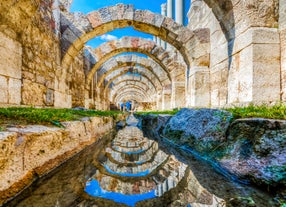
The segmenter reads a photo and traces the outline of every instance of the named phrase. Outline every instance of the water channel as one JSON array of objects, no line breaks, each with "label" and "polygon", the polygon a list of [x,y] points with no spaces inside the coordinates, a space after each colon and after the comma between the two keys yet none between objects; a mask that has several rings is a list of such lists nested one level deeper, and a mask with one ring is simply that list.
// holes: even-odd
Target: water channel
[{"label": "water channel", "polygon": [[[31,207],[78,207],[133,206],[155,207],[174,206],[209,207],[207,206],[220,207],[230,206],[226,203],[230,202],[235,206],[235,200],[239,199],[247,201],[247,206],[251,205],[259,207],[270,207],[274,206],[272,197],[258,189],[242,184],[234,180],[229,179],[217,172],[207,164],[195,158],[189,153],[185,153],[181,154],[174,149],[145,136],[142,130],[136,126],[136,120],[132,120],[128,126],[103,138],[72,158],[50,173],[38,179],[30,186],[4,206]],[[236,206],[245,206],[240,203]]]}]

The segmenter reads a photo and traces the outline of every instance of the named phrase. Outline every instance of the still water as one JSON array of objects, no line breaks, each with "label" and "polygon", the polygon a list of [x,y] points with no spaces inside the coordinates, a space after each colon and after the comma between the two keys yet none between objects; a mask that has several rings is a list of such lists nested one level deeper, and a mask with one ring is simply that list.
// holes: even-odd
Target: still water
[{"label": "still water", "polygon": [[228,203],[238,199],[245,199],[249,205],[260,207],[270,207],[274,206],[271,196],[258,190],[222,176],[207,164],[194,158],[191,154],[180,154],[171,148],[144,136],[143,131],[136,126],[136,121],[133,116],[131,121],[129,118],[129,125],[113,134],[100,140],[82,152],[72,158],[49,174],[41,178],[36,180],[34,184],[28,188],[21,194],[4,206],[31,207],[87,207],[122,206],[158,206],[162,207],[166,206],[217,207],[222,207],[229,206]]}]

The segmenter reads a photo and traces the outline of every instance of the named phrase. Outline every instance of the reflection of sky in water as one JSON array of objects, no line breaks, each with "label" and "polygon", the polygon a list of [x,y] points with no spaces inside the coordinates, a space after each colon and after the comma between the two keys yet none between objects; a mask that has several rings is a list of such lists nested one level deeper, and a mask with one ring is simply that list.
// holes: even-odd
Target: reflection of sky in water
[{"label": "reflection of sky in water", "polygon": [[136,173],[132,174],[134,173],[125,173],[115,172],[110,169],[107,165],[104,165],[105,169],[110,173],[114,175],[117,175],[127,177],[141,177],[141,176],[143,177],[149,174],[150,173],[149,170],[144,171],[134,174]]},{"label": "reflection of sky in water", "polygon": [[136,203],[136,202],[148,199],[155,198],[155,190],[153,190],[147,193],[142,194],[128,195],[123,194],[114,192],[109,192],[103,189],[102,189],[97,180],[93,180],[91,181],[86,183],[86,185],[85,192],[86,192],[90,195],[96,197],[104,198],[107,199],[112,200],[118,203],[123,203],[130,206],[134,207]]}]

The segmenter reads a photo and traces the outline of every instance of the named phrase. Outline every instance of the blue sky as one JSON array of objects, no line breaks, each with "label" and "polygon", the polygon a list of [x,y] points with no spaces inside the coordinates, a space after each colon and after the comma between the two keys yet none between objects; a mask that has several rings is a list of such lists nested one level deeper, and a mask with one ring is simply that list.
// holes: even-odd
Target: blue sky
[{"label": "blue sky", "polygon": [[[166,3],[167,0],[73,0],[73,3],[71,7],[71,12],[82,12],[86,14],[92,11],[97,10],[103,7],[114,5],[120,3],[129,4],[133,4],[136,9],[149,10],[156,13],[161,13],[161,5],[162,3]],[[145,33],[134,30],[132,27],[120,29],[113,30],[113,31],[99,37],[97,37],[91,40],[86,44],[93,47],[96,47],[105,42],[108,41],[123,37],[124,36],[133,36],[146,38],[153,39],[153,36]],[[186,8],[185,14],[189,8],[189,4],[190,0],[185,0]]]}]

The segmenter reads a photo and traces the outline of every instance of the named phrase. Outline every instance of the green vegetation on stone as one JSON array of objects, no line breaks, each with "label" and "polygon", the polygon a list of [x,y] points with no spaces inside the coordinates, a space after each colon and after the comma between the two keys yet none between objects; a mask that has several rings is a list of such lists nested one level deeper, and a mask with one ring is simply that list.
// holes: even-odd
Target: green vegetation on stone
[{"label": "green vegetation on stone", "polygon": [[245,107],[241,107],[225,108],[224,110],[228,111],[232,113],[235,119],[242,118],[261,118],[280,119],[286,119],[286,105],[281,103],[280,103],[273,106],[261,105],[259,106],[251,104],[251,105]]},{"label": "green vegetation on stone", "polygon": [[26,108],[22,107],[11,107],[7,108],[0,108],[0,130],[4,130],[5,126],[13,124],[13,125],[30,124],[52,124],[57,126],[61,126],[60,121],[67,121],[78,120],[84,117],[101,116],[116,116],[123,112],[115,111],[106,111],[86,110],[64,109],[42,108],[36,108],[30,107]]}]

